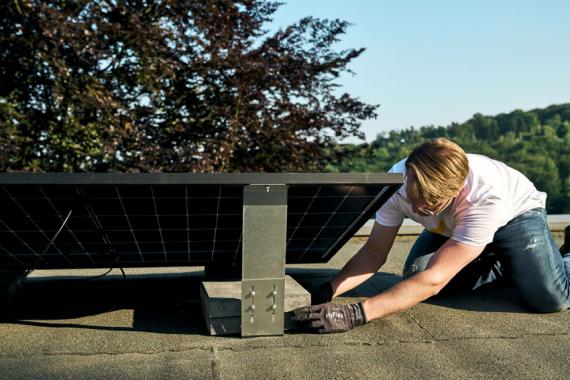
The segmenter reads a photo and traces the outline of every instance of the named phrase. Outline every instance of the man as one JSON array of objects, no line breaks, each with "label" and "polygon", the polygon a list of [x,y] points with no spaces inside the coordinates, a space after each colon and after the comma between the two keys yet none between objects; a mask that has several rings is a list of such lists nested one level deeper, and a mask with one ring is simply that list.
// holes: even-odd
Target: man
[{"label": "man", "polygon": [[[548,312],[560,311],[570,307],[570,253],[560,254],[547,224],[545,208],[546,194],[538,191],[524,175],[502,163],[481,155],[467,154],[456,144],[443,138],[428,140],[416,147],[409,156],[392,167],[390,172],[403,173],[405,178],[404,184],[377,212],[374,226],[367,242],[333,279],[314,294],[313,305],[295,310],[294,320],[319,333],[346,331],[369,321],[405,310],[420,302],[437,294],[443,289],[473,289],[502,277],[511,279],[526,302],[537,311]],[[387,290],[362,302],[349,305],[329,304],[332,298],[354,288],[372,276],[385,262],[404,217],[414,219],[425,227],[412,248],[404,267],[404,280]]]}]

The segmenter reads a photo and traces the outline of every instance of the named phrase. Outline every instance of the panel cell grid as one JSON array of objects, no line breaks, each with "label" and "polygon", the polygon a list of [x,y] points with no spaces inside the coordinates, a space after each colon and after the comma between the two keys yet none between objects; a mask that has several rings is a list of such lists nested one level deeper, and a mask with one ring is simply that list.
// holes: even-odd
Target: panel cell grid
[{"label": "panel cell grid", "polygon": [[[76,268],[118,266],[129,267],[147,266],[202,265],[216,262],[241,263],[243,190],[244,184],[40,184],[2,184],[0,188],[0,269]],[[354,233],[389,197],[400,186],[396,184],[366,184],[348,185],[322,184],[290,184],[288,191],[287,236],[287,263],[322,262],[328,261]]]}]

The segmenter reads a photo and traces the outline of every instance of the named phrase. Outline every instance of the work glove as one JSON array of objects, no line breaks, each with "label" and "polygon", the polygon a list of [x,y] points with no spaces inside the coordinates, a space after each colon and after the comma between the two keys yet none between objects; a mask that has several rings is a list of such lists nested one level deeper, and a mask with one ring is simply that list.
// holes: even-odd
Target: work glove
[{"label": "work glove", "polygon": [[347,305],[328,303],[308,306],[295,309],[291,320],[300,323],[302,328],[314,332],[321,333],[331,333],[344,332],[352,329],[355,327],[363,325],[368,322],[361,302]]},{"label": "work glove", "polygon": [[317,305],[330,302],[332,299],[333,291],[331,286],[328,281],[320,286],[311,293],[311,305]]}]

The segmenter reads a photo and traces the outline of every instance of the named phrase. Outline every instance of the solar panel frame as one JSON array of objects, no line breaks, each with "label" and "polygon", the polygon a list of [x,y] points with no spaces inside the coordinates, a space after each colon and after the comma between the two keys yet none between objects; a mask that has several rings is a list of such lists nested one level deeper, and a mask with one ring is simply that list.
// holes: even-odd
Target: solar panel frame
[{"label": "solar panel frame", "polygon": [[[27,196],[41,194],[48,202],[44,204],[34,203],[33,207],[46,207],[47,212],[52,208],[51,225],[63,222],[65,215],[61,212],[65,198],[49,198],[57,190],[65,194],[73,190],[85,193],[81,199],[87,203],[75,209],[71,224],[89,223],[98,227],[86,234],[97,235],[102,242],[85,248],[89,241],[81,238],[81,229],[72,228],[64,223],[62,234],[69,240],[75,240],[82,253],[65,254],[55,245],[47,247],[43,253],[40,245],[21,240],[21,245],[37,258],[34,263],[31,257],[26,257],[26,265],[41,268],[45,258],[50,258],[52,264],[44,266],[51,268],[67,268],[78,267],[74,263],[81,261],[81,268],[109,266],[109,261],[91,252],[108,251],[111,255],[120,242],[137,246],[140,262],[130,262],[124,267],[151,266],[164,266],[169,264],[169,254],[179,258],[171,264],[178,266],[192,266],[216,263],[214,255],[216,244],[224,244],[217,240],[218,222],[227,224],[227,220],[218,221],[220,206],[232,197],[222,197],[222,190],[241,198],[244,186],[255,184],[269,185],[284,184],[303,192],[319,186],[338,198],[338,187],[350,188],[345,198],[349,196],[351,187],[370,186],[384,186],[383,191],[370,201],[363,199],[367,206],[349,226],[332,227],[327,224],[336,217],[342,219],[342,213],[336,213],[342,206],[343,202],[339,203],[333,213],[311,214],[313,218],[324,218],[317,235],[306,251],[315,244],[329,244],[327,250],[318,257],[314,255],[288,256],[287,263],[312,263],[328,261],[396,190],[403,181],[401,174],[352,173],[255,173],[193,174],[171,173],[0,173],[0,186],[5,193],[15,184],[21,200]],[[215,217],[210,218],[214,225],[213,242],[201,260],[190,260],[191,249],[186,252],[187,262],[183,261],[182,253],[167,254],[168,248],[175,246],[168,237],[178,233],[168,228],[161,228],[161,222],[166,223],[168,219],[159,216],[159,210],[174,206],[160,201],[161,192],[166,188],[173,192],[173,187],[160,185],[187,185],[175,190],[180,191],[184,187],[185,210],[181,210],[180,223],[183,215],[187,225],[188,243],[209,245],[190,238],[190,220],[188,189],[203,189],[208,195],[214,185],[219,192],[210,205],[203,206],[206,211],[217,202]],[[133,239],[130,243],[121,235],[103,227],[109,222],[105,220],[105,209],[122,211]],[[30,223],[45,244],[50,238],[41,226],[50,225],[49,221],[28,216],[24,223]],[[219,233],[225,237],[231,236],[236,247],[231,254],[234,262],[240,253],[241,231]],[[133,228],[132,223],[144,223],[152,224],[151,219],[155,219],[158,229],[143,233],[140,228]],[[5,252],[16,267],[21,267],[23,255],[15,256],[4,248],[0,238],[0,253]],[[150,256],[142,251],[138,244],[148,247],[154,244],[157,252],[153,255],[154,261],[149,261]],[[235,221],[241,218],[242,203],[232,205],[235,210]],[[132,211],[146,208],[149,218],[133,215]],[[153,203],[135,200],[141,191]],[[99,191],[110,196],[95,202]],[[16,202],[15,208],[25,214],[27,210]],[[77,198],[75,194],[68,193],[69,197]],[[130,221],[129,215],[138,217]],[[339,228],[345,229],[339,236]],[[54,261],[61,262],[58,267]],[[124,190],[129,194],[120,194]],[[1,218],[0,224],[5,224]]]},{"label": "solar panel frame", "polygon": [[0,185],[14,185],[18,184],[41,185],[150,185],[156,184],[219,185],[282,184],[291,185],[295,184],[316,185],[357,185],[393,183],[403,184],[403,175],[396,173],[0,173]]}]

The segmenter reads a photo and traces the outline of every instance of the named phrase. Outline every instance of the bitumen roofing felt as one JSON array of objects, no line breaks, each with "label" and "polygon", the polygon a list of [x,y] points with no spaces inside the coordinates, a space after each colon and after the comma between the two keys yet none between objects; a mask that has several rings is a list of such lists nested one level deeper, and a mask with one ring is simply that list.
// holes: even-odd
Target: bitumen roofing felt
[{"label": "bitumen roofing felt", "polygon": [[[117,270],[104,278],[85,280],[91,276],[105,271],[38,271],[33,273],[16,297],[1,306],[0,319],[0,378],[138,378],[142,377],[220,379],[247,378],[387,378],[567,378],[570,370],[568,355],[570,348],[570,312],[537,315],[523,304],[515,289],[507,287],[489,288],[471,293],[440,296],[422,303],[403,313],[378,320],[346,333],[329,335],[314,335],[290,331],[281,337],[248,338],[208,336],[200,310],[199,285],[204,273],[198,268],[128,269],[126,282]],[[335,301],[348,303],[384,290],[401,279],[400,274],[404,259],[414,240],[414,236],[402,236],[397,239],[386,265],[369,281]],[[305,286],[313,286],[333,276],[364,242],[364,238],[354,238],[328,264],[289,266],[287,272]],[[561,233],[555,236],[561,243]]]}]

